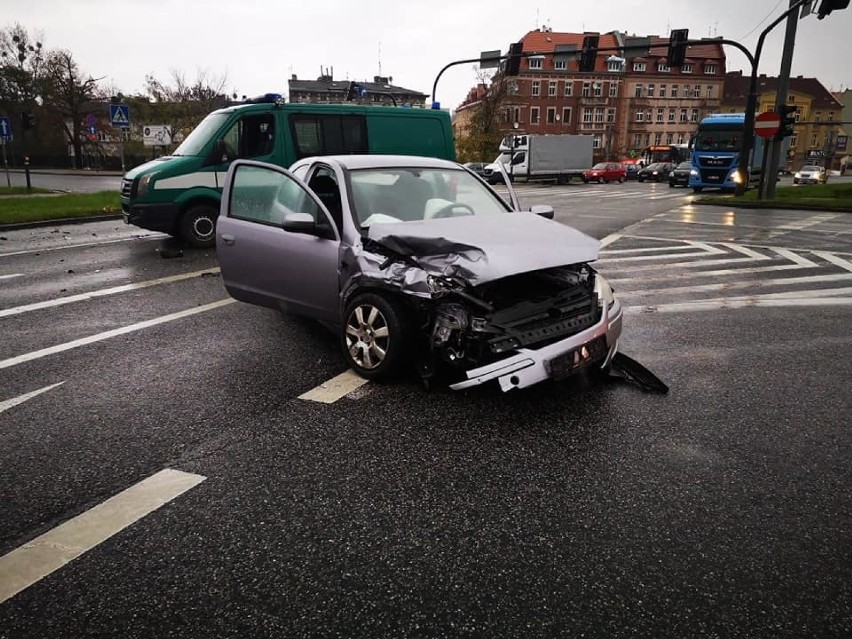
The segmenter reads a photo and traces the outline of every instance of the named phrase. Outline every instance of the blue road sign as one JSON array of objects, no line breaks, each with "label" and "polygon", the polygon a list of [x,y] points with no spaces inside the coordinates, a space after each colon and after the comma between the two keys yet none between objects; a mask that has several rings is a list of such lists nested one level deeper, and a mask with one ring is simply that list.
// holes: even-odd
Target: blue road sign
[{"label": "blue road sign", "polygon": [[122,104],[112,104],[110,107],[110,115],[111,125],[114,127],[129,127],[130,123],[129,114],[129,106]]},{"label": "blue road sign", "polygon": [[9,119],[6,117],[0,117],[0,140],[9,141],[13,138],[11,125]]}]

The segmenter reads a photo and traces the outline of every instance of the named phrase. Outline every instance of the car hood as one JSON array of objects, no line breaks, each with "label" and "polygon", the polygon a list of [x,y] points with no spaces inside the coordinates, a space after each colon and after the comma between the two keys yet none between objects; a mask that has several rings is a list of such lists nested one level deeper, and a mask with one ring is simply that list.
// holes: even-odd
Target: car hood
[{"label": "car hood", "polygon": [[149,173],[156,173],[161,177],[167,177],[184,172],[186,169],[199,165],[199,158],[191,156],[162,156],[138,166],[126,172],[124,177],[128,179],[133,179]]},{"label": "car hood", "polygon": [[471,284],[480,284],[516,274],[559,266],[596,261],[598,257],[599,241],[575,229],[531,213],[517,212],[496,215],[463,217],[396,223],[382,223],[370,225],[368,238],[400,255],[414,259],[424,270],[430,273],[462,278]]}]

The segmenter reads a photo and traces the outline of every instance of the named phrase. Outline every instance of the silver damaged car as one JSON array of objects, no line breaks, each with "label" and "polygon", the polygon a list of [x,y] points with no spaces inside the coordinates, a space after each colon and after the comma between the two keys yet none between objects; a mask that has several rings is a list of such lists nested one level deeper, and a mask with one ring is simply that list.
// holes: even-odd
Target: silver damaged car
[{"label": "silver damaged car", "polygon": [[497,379],[503,390],[526,387],[548,378],[563,378],[583,368],[605,372],[615,355],[622,326],[622,309],[610,286],[591,264],[598,258],[598,241],[554,220],[552,207],[538,206],[523,212],[510,185],[508,203],[473,172],[454,162],[411,156],[349,155],[304,158],[288,169],[248,160],[235,161],[228,170],[217,228],[217,252],[225,288],[235,299],[313,318],[337,332],[345,362],[366,379],[386,378],[414,365],[426,382],[438,372],[448,372],[452,388],[461,389]]}]

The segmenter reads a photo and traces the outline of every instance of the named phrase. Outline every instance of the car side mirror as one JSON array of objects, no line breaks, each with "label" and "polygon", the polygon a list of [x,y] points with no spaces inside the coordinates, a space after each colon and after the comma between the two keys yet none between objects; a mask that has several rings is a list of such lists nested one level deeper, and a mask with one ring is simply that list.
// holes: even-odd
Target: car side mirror
[{"label": "car side mirror", "polygon": [[230,153],[224,139],[218,139],[215,142],[213,147],[204,162],[204,166],[216,165],[228,163],[235,159]]},{"label": "car side mirror", "polygon": [[532,205],[530,209],[531,213],[538,215],[547,219],[553,219],[555,214],[552,206],[546,205]]},{"label": "car side mirror", "polygon": [[291,212],[286,215],[282,224],[283,229],[288,232],[317,235],[317,225],[312,215],[300,212]]}]

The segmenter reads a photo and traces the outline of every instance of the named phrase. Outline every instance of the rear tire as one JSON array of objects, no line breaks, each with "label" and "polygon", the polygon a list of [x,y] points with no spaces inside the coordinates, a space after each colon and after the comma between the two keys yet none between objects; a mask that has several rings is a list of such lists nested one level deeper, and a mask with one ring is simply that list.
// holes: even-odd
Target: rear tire
[{"label": "rear tire", "polygon": [[397,373],[405,360],[409,345],[409,331],[403,312],[397,303],[380,295],[372,293],[364,293],[354,297],[346,306],[340,336],[340,341],[345,361],[356,373],[367,379],[386,379]]},{"label": "rear tire", "polygon": [[695,193],[701,193],[703,189],[703,187],[693,187],[694,194]]},{"label": "rear tire", "polygon": [[219,212],[217,208],[209,204],[197,204],[185,212],[180,222],[180,235],[191,246],[199,248],[209,248],[215,246],[215,235],[216,221]]}]

